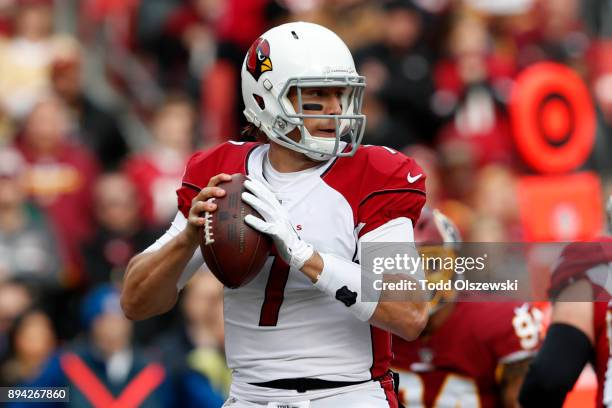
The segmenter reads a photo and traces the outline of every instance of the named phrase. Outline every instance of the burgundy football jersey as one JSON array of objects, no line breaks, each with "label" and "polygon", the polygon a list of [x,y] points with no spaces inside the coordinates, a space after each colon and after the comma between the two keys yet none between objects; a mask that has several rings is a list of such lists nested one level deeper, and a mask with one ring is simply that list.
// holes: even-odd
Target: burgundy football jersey
[{"label": "burgundy football jersey", "polygon": [[488,303],[458,302],[444,323],[433,333],[427,334],[412,342],[407,342],[398,337],[393,336],[394,369],[400,373],[400,399],[407,408],[426,407],[480,407],[484,408],[499,406],[498,385],[502,375],[503,365],[529,358],[535,353],[540,341],[540,330],[541,312],[528,304],[515,302]]}]

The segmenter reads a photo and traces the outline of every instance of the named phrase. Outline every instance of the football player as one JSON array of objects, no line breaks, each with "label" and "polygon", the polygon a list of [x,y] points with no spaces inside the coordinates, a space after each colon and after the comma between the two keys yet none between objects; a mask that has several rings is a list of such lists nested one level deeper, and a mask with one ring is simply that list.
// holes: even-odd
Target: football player
[{"label": "football player", "polygon": [[[457,300],[455,291],[437,291],[433,298],[430,318],[426,327],[417,340],[410,342],[393,336],[393,366],[400,374],[400,401],[406,408],[441,407],[515,407],[521,383],[529,362],[537,349],[541,316],[539,310],[518,302],[502,302],[479,303]],[[451,221],[439,211],[425,209],[415,227],[414,236],[419,252],[425,257],[455,257],[460,235]],[[429,282],[442,282],[456,279],[453,269],[425,270]]]},{"label": "football player", "polygon": [[[520,402],[523,407],[562,407],[567,394],[571,390],[586,364],[592,363],[596,373],[598,386],[596,400],[597,407],[612,407],[612,385],[610,381],[610,335],[612,328],[612,236],[598,237],[591,242],[579,242],[570,244],[563,249],[560,259],[553,272],[549,291],[553,304],[551,322],[541,349],[531,365],[520,393]],[[610,196],[607,207],[609,228],[612,233],[612,196]]]},{"label": "football player", "polygon": [[406,300],[393,302],[365,301],[361,288],[360,244],[364,242],[406,242],[416,256],[412,231],[425,201],[425,174],[414,161],[391,149],[360,145],[366,119],[361,110],[365,79],[357,74],[349,49],[337,35],[320,25],[298,22],[274,27],[255,41],[248,51],[241,72],[244,113],[256,135],[265,138],[267,143],[227,142],[207,152],[197,152],[189,161],[178,196],[178,213],[169,230],[152,247],[132,260],[125,275],[122,304],[127,317],[140,320],[169,310],[176,302],[177,288],[182,287],[193,272],[190,262],[197,268],[203,261],[198,246],[203,212],[217,209],[211,198],[223,197],[222,182],[230,179],[229,173],[248,174],[243,200],[255,208],[262,217],[248,216],[245,222],[274,239],[275,252],[255,279],[241,288],[224,290],[225,350],[234,377],[226,407],[397,407],[397,400],[389,368],[391,357],[391,331],[407,339],[414,339],[427,323],[427,302]]}]

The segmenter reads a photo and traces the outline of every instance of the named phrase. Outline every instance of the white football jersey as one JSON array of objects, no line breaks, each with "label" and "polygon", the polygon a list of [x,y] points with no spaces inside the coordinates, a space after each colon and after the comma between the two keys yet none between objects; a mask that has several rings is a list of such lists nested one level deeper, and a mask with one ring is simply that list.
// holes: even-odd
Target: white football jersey
[{"label": "white football jersey", "polygon": [[[228,364],[233,371],[234,386],[249,391],[252,383],[282,379],[308,377],[334,381],[360,381],[380,376],[388,371],[391,355],[390,334],[357,319],[343,303],[318,290],[303,273],[289,267],[279,256],[271,255],[261,271],[249,284],[237,289],[224,289],[225,346]],[[272,190],[291,216],[297,233],[318,251],[336,255],[347,260],[356,260],[359,238],[397,218],[404,217],[415,223],[425,200],[423,172],[414,161],[390,149],[371,146],[361,147],[354,157],[335,158],[317,167],[294,173],[277,173],[267,160],[268,145],[232,142],[224,144],[208,152],[196,153],[189,162],[181,187],[178,191],[180,212],[187,216],[193,197],[218,173],[243,173],[262,182]],[[412,238],[411,225],[406,221],[406,241]],[[285,395],[292,392],[280,390]]]}]

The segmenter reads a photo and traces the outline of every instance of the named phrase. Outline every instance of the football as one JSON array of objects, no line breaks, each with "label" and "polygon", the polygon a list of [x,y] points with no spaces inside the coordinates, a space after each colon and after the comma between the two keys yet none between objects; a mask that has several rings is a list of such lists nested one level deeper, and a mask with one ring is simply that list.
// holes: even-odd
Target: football
[{"label": "football", "polygon": [[250,282],[262,268],[271,251],[272,241],[268,236],[253,229],[244,222],[244,218],[249,214],[261,217],[252,207],[242,201],[241,195],[244,190],[243,183],[247,177],[241,174],[234,174],[231,181],[218,185],[226,191],[226,196],[211,199],[217,204],[217,210],[211,213],[204,212],[205,223],[201,230],[201,239],[200,246],[205,262],[213,274],[228,288],[237,288]]}]

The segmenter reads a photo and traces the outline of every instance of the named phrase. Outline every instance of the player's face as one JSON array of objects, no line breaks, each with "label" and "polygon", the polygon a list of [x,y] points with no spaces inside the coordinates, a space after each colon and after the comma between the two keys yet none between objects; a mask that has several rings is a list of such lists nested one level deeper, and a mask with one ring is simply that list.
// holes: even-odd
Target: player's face
[{"label": "player's face", "polygon": [[[337,115],[342,114],[342,96],[345,91],[343,87],[316,87],[311,88],[302,88],[302,113],[307,114],[314,114]],[[312,136],[321,137],[328,137],[332,138],[336,136],[336,128],[334,119],[306,118],[304,124],[306,128]],[[294,88],[290,90],[288,97],[292,103],[296,112],[300,112],[300,108],[298,104],[297,92]],[[297,136],[299,141],[299,131],[289,135],[292,136]]]}]

